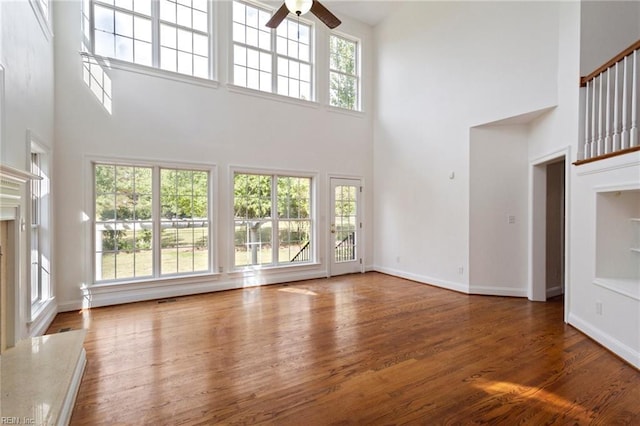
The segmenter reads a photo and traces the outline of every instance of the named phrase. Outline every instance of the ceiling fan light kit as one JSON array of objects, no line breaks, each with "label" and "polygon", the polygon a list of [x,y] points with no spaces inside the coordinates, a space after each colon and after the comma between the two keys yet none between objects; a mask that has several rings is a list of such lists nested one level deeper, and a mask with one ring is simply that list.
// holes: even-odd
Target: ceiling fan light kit
[{"label": "ceiling fan light kit", "polygon": [[267,27],[276,29],[281,22],[285,19],[290,12],[298,16],[300,16],[310,11],[314,15],[321,21],[331,29],[335,29],[342,22],[317,0],[285,0],[285,3],[273,14],[271,18],[266,24]]},{"label": "ceiling fan light kit", "polygon": [[285,0],[285,4],[289,12],[293,13],[299,16],[305,14],[310,11],[314,0]]}]

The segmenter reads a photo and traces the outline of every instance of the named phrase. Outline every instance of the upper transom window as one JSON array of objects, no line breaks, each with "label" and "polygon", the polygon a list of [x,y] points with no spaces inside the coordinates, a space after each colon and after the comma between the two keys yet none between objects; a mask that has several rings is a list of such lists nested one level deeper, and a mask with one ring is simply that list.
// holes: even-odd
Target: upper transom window
[{"label": "upper transom window", "polygon": [[329,88],[330,105],[353,110],[359,110],[359,78],[358,55],[358,44],[356,41],[332,34],[330,35]]},{"label": "upper transom window", "polygon": [[95,54],[202,78],[211,78],[209,12],[208,0],[94,0],[92,9],[93,17],[93,50]]},{"label": "upper transom window", "polygon": [[306,100],[313,100],[312,39],[312,25],[292,19],[285,19],[275,32],[265,26],[271,16],[271,12],[253,5],[238,1],[233,1],[233,80],[236,85]]}]

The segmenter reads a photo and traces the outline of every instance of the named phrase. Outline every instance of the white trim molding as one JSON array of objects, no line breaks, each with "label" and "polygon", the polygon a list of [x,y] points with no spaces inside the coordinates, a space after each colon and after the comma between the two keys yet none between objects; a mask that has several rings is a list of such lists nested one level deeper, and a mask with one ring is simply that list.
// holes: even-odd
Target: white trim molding
[{"label": "white trim molding", "polygon": [[390,275],[433,286],[455,291],[466,294],[470,294],[469,287],[464,284],[440,279],[419,274],[411,273],[391,268],[378,266],[374,266],[372,270]]},{"label": "white trim molding", "polygon": [[576,328],[620,357],[634,366],[635,368],[640,369],[640,353],[627,345],[599,329],[587,321],[579,317],[573,313],[570,313],[568,323]]}]

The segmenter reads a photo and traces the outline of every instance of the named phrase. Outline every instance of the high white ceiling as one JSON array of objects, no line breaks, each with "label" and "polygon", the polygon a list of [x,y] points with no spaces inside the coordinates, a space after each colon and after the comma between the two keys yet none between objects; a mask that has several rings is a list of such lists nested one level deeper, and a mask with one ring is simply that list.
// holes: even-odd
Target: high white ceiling
[{"label": "high white ceiling", "polygon": [[381,20],[398,7],[401,2],[397,0],[396,1],[380,0],[321,0],[321,3],[334,13],[338,18],[343,14],[373,26],[377,25]]},{"label": "high white ceiling", "polygon": [[[385,16],[393,11],[393,9],[398,7],[401,2],[400,0],[391,1],[389,0],[320,0],[320,2],[339,18],[342,16],[347,16],[373,26],[377,25]],[[285,0],[263,0],[263,3],[269,4],[275,8],[279,7]]]}]

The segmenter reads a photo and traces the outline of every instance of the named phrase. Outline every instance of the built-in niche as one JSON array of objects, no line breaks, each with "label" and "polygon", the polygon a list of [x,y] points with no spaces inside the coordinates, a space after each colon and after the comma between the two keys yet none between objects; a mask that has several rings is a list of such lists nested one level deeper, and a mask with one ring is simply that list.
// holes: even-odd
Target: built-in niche
[{"label": "built-in niche", "polygon": [[640,300],[640,189],[614,191],[598,192],[596,200],[596,284]]}]

